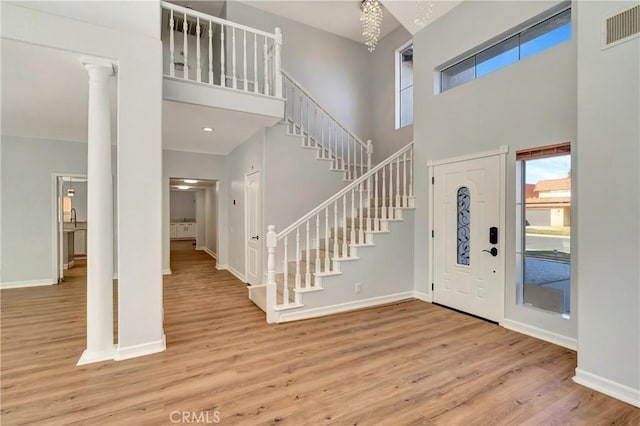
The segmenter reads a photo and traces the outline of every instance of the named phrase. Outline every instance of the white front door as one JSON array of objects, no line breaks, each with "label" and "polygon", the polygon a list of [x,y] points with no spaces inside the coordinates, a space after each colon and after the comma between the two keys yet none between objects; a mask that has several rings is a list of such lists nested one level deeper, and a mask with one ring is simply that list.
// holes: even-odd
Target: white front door
[{"label": "white front door", "polygon": [[262,255],[263,237],[261,234],[262,227],[261,218],[261,206],[260,173],[255,172],[246,176],[245,181],[246,189],[246,248],[246,278],[248,283],[252,285],[258,285],[263,284],[262,279]]},{"label": "white front door", "polygon": [[500,244],[504,230],[500,228],[501,216],[501,155],[486,157],[437,165],[432,169],[433,183],[433,302],[497,322],[501,319],[504,287],[504,248]]}]

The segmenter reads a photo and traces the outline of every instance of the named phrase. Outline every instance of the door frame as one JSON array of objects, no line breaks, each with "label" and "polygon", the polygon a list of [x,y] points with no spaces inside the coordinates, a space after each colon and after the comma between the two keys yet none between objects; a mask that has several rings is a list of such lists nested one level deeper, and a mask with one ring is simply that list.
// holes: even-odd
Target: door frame
[{"label": "door frame", "polygon": [[[247,188],[247,184],[249,177],[257,173],[261,173],[261,169],[253,169],[244,175],[244,229],[244,255],[245,259],[244,266],[243,282],[249,284],[248,276],[249,266],[248,246],[249,234],[248,193]],[[263,189],[262,180],[260,176],[260,186],[259,190],[260,202],[258,215],[262,217],[263,205]],[[263,262],[264,252],[263,248],[261,248],[259,261],[262,268],[264,268]],[[260,221],[260,230],[263,227],[262,218]],[[264,270],[259,276],[264,276]],[[259,245],[263,245],[262,241]],[[260,283],[264,285],[264,282]]]},{"label": "door frame", "polygon": [[[488,157],[499,156],[500,167],[499,176],[499,194],[500,200],[499,213],[499,224],[501,231],[498,238],[499,247],[503,250],[504,256],[502,256],[503,262],[500,274],[499,273],[500,285],[498,293],[498,301],[499,305],[498,316],[498,323],[502,326],[505,316],[506,269],[507,264],[506,229],[506,160],[509,149],[508,145],[501,145],[499,149],[438,160],[430,160],[427,162],[428,174],[428,182],[433,182],[434,174],[434,169],[436,166],[479,159]],[[434,189],[433,184],[429,183],[428,198],[428,230],[434,230]],[[434,280],[434,245],[433,236],[428,239],[428,275],[429,281],[433,286]],[[431,301],[433,301],[433,287],[430,287],[429,293]]]},{"label": "door frame", "polygon": [[62,215],[62,204],[61,202],[63,195],[62,193],[58,194],[59,179],[65,177],[88,179],[87,173],[75,173],[53,172],[51,173],[52,187],[52,228],[52,273],[51,277],[52,284],[60,284],[58,280],[64,278],[61,255],[62,255],[62,233],[60,229],[58,229],[59,215]]}]

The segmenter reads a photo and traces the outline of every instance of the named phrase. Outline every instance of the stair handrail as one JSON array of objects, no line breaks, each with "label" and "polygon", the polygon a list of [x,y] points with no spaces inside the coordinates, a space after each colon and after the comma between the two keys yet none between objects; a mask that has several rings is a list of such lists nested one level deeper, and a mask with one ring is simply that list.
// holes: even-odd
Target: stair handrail
[{"label": "stair handrail", "polygon": [[369,169],[368,171],[341,190],[316,207],[289,226],[277,234],[277,240],[280,240],[328,207],[343,196],[363,183],[378,172],[391,163],[397,160],[399,156],[411,150],[414,145],[414,141],[412,141],[394,153],[386,159],[374,167]]},{"label": "stair handrail", "polygon": [[360,138],[351,130],[347,127],[338,119],[332,114],[323,107],[318,100],[314,98],[306,87],[305,87],[298,81],[288,72],[283,68],[281,68],[281,72],[283,76],[289,80],[316,105],[319,110],[321,110],[332,120],[356,141],[363,147],[366,149],[368,148],[367,143]]}]

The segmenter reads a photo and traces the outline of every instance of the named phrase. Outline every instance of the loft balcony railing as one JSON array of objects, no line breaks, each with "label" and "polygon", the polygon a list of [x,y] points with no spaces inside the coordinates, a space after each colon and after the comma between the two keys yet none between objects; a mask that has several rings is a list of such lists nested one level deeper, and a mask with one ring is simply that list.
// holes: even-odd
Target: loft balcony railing
[{"label": "loft balcony railing", "polygon": [[282,98],[281,55],[282,35],[279,28],[275,28],[273,34],[229,21],[166,2],[162,2],[162,35],[164,48],[163,73],[168,77],[272,97]]}]

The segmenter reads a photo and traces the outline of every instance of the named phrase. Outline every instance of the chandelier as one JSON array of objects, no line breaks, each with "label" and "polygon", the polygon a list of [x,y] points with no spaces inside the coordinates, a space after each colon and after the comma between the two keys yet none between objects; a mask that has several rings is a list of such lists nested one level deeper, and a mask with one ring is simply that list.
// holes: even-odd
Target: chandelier
[{"label": "chandelier", "polygon": [[363,0],[361,4],[361,11],[360,20],[362,24],[362,34],[365,39],[365,44],[370,52],[373,52],[378,42],[381,30],[381,26],[383,15],[382,7],[378,0]]},{"label": "chandelier", "polygon": [[433,5],[432,0],[424,0],[420,2],[418,14],[419,14],[419,18],[415,19],[414,22],[417,26],[423,27],[427,25],[428,21],[433,13]]}]

